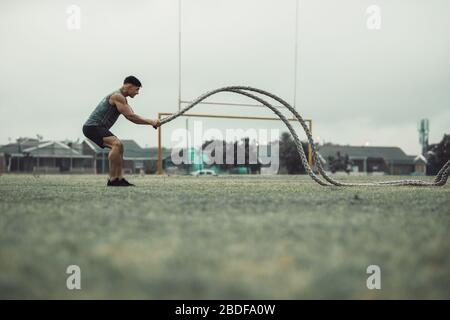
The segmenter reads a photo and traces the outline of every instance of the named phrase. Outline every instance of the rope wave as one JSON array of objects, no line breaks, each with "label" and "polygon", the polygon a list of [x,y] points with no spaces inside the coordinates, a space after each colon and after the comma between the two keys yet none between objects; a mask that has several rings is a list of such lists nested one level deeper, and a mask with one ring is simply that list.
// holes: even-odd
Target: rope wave
[{"label": "rope wave", "polygon": [[[161,120],[161,125],[169,122],[182,115],[196,105],[212,95],[222,92],[231,92],[248,97],[260,103],[268,108],[275,113],[286,126],[290,132],[293,138],[303,166],[306,172],[314,181],[323,186],[383,186],[387,185],[402,186],[424,186],[433,187],[446,185],[450,171],[450,160],[442,167],[432,182],[417,180],[396,180],[376,182],[352,183],[339,181],[333,178],[326,173],[320,160],[310,131],[306,123],[299,113],[291,105],[281,98],[269,92],[259,89],[247,86],[229,86],[216,89],[205,93],[196,99],[190,104],[178,112]],[[292,113],[292,114],[299,122],[304,130],[312,150],[313,161],[317,170],[321,177],[315,173],[309,164],[300,140],[295,130],[287,119],[278,109],[262,98],[252,93],[261,94],[274,100],[281,104]]]}]

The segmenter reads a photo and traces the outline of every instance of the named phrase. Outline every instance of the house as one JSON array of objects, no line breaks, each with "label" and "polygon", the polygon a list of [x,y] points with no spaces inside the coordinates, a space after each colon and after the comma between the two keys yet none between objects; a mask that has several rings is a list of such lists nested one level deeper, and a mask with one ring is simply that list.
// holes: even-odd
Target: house
[{"label": "house", "polygon": [[[62,142],[58,141],[40,141],[37,139],[21,138],[14,142],[0,147],[0,164],[0,173],[4,162],[4,172],[34,172],[57,173],[108,173],[109,167],[108,158],[109,148],[102,149],[87,139],[80,143],[67,141]],[[157,148],[142,148],[133,140],[122,140],[124,147],[124,173],[155,173],[157,166]],[[162,153],[163,159],[170,156],[170,150],[163,148]]]},{"label": "house", "polygon": [[7,172],[38,172],[57,173],[61,172],[74,173],[93,173],[93,159],[90,155],[85,155],[63,143],[58,141],[40,141],[36,139],[21,138],[14,142],[0,147],[0,153],[3,153]]},{"label": "house", "polygon": [[[143,148],[133,140],[126,140],[121,140],[124,147],[124,158],[123,169],[125,174],[136,173],[156,173],[157,167],[157,148]],[[106,148],[102,149],[94,143],[89,140],[85,140],[73,148],[77,149],[84,154],[91,155],[94,159],[95,172],[104,174],[108,173],[109,168],[108,155],[110,149]],[[162,155],[163,159],[170,156],[170,149],[162,148]]]},{"label": "house", "polygon": [[355,172],[376,173],[380,173],[396,175],[425,174],[427,160],[421,155],[416,156],[412,155],[407,155],[401,148],[397,147],[369,146],[359,146],[339,145],[328,144],[320,146],[318,151],[320,155],[324,160],[326,169],[330,171],[330,164],[340,157],[344,158],[348,157],[349,163],[351,163],[351,171]]}]

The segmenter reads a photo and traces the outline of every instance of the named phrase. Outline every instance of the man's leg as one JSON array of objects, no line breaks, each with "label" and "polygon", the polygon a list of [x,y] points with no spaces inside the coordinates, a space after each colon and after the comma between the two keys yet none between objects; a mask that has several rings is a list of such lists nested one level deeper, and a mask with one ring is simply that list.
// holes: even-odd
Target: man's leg
[{"label": "man's leg", "polygon": [[110,180],[112,181],[116,179],[123,179],[122,173],[123,163],[123,145],[121,141],[117,137],[113,136],[109,136],[107,137],[103,137],[103,141],[105,146],[111,148],[108,156],[109,162],[109,170]]}]

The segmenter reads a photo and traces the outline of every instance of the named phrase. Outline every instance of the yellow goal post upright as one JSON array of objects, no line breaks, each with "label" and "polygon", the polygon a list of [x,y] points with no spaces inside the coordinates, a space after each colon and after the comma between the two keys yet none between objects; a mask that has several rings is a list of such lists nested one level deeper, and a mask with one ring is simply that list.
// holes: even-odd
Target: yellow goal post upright
[{"label": "yellow goal post upright", "polygon": [[[252,120],[278,121],[282,121],[278,118],[272,117],[248,116],[226,115],[211,114],[197,113],[186,113],[181,116],[184,117],[209,118],[229,119]],[[162,125],[158,129],[158,138],[157,161],[157,172],[159,175],[163,174],[162,161]],[[308,141],[308,162],[312,168],[312,148]],[[158,119],[160,120],[164,117],[173,115],[175,113],[163,112],[158,112]],[[310,119],[303,120],[307,123],[310,131],[312,134],[312,120]],[[289,118],[288,121],[294,121],[298,122],[297,118]]]}]

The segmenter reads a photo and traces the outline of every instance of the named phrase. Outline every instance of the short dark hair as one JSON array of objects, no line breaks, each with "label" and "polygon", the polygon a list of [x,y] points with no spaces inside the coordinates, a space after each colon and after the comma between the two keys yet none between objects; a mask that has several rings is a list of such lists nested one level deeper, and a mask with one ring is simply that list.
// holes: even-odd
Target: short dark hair
[{"label": "short dark hair", "polygon": [[141,82],[135,77],[133,76],[129,76],[124,79],[124,83],[122,84],[126,84],[128,83],[138,87],[142,87],[142,86]]}]

